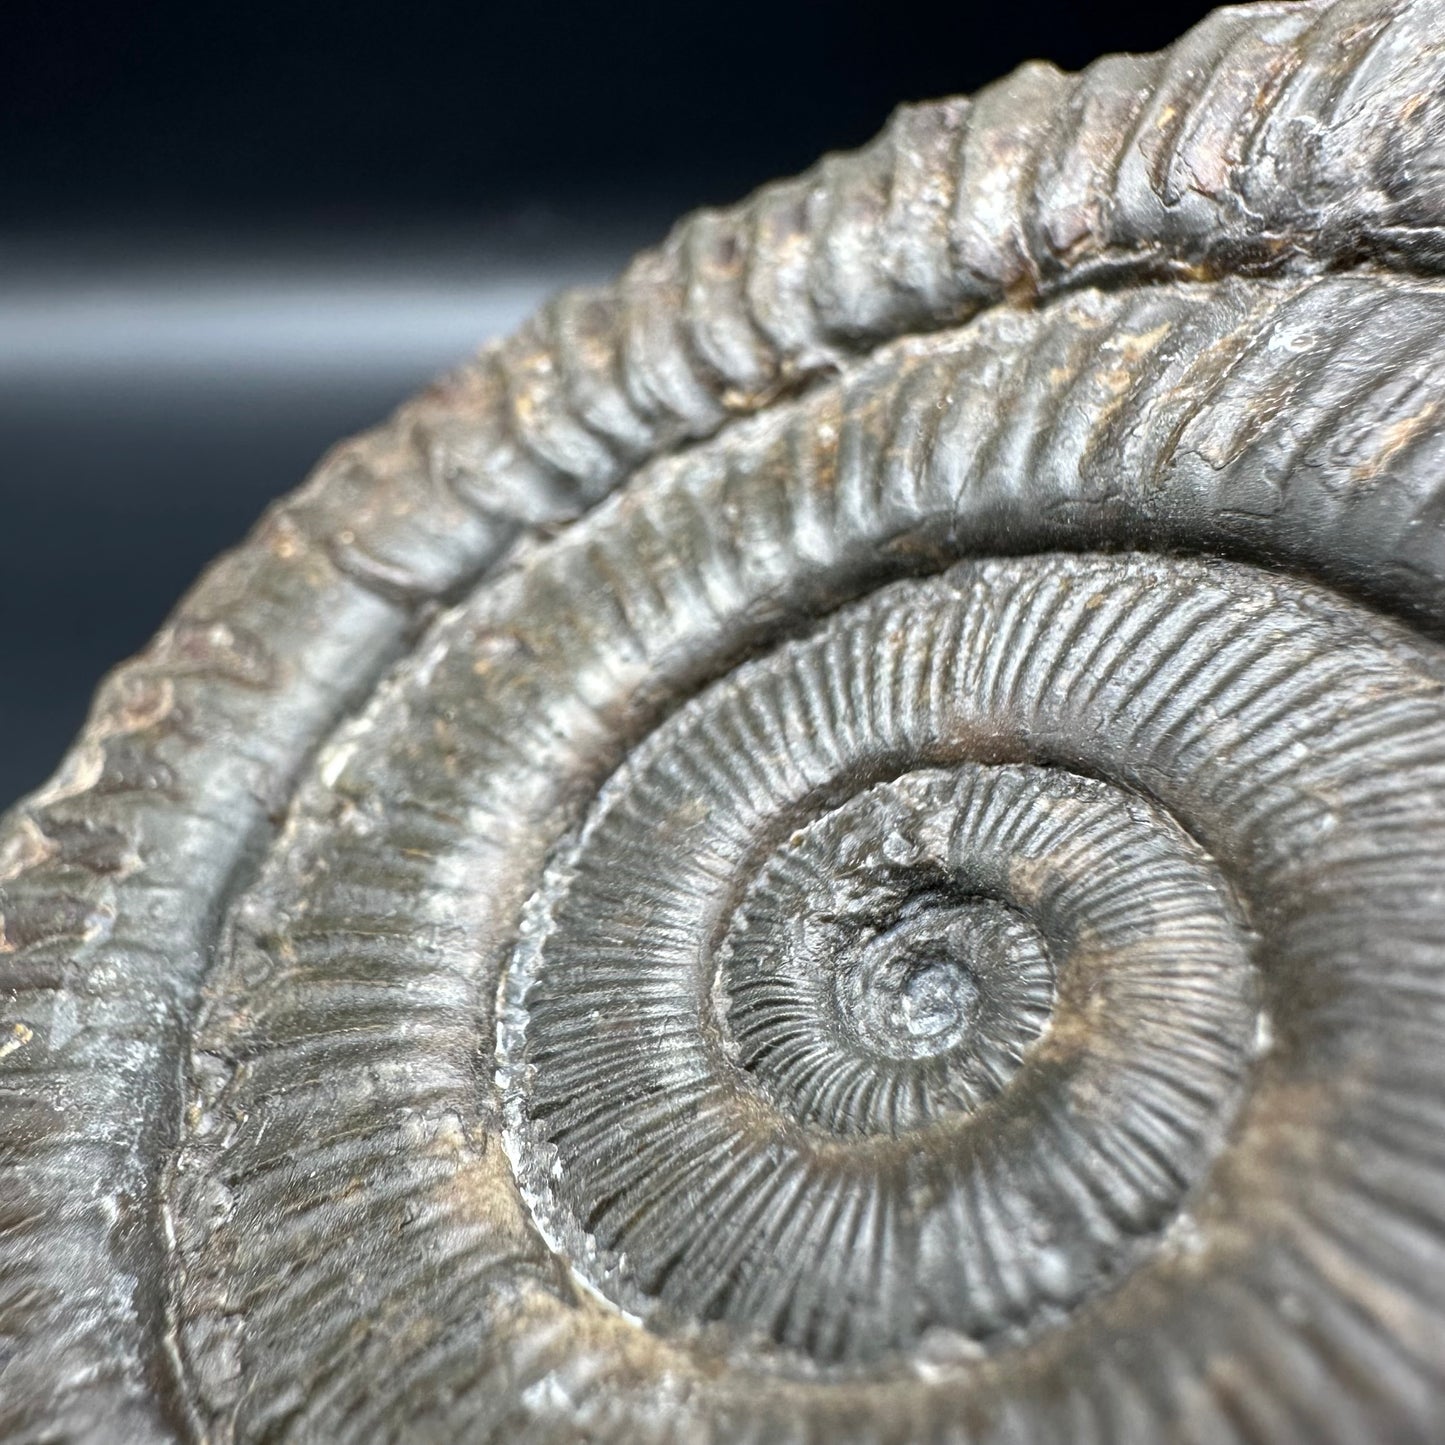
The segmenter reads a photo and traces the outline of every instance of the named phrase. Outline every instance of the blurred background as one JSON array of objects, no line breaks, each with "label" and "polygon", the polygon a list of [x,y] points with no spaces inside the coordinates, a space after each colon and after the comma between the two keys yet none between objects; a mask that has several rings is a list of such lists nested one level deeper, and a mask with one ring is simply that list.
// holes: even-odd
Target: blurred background
[{"label": "blurred background", "polygon": [[1207,4],[871,0],[613,0],[613,4],[416,0],[231,0],[4,1],[0,27],[0,808],[45,779],[78,727],[99,675],[145,642],[207,559],[240,538],[268,501],[295,486],[329,443],[380,418],[400,399],[491,335],[509,329],[556,286],[605,278],[688,208],[734,200],[763,181],[870,138],[898,102],[975,89],[1034,55],[1076,69],[1103,51],[1163,46],[1207,11]]}]

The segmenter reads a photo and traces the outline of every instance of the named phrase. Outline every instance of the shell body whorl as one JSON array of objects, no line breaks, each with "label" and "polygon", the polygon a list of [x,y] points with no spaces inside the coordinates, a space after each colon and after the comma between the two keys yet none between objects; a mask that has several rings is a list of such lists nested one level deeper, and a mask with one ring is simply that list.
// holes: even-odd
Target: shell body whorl
[{"label": "shell body whorl", "polygon": [[111,677],[62,772],[0,831],[0,958],[10,1110],[0,1222],[0,1426],[22,1438],[1152,1441],[1437,1439],[1445,1411],[1445,763],[1445,12],[1435,0],[1309,0],[1222,11],[1163,56],[1107,59],[1075,78],[1035,65],[973,99],[903,109],[875,145],[686,223],[609,289],[569,294],[378,430],[340,448],[195,588],[149,651]]}]

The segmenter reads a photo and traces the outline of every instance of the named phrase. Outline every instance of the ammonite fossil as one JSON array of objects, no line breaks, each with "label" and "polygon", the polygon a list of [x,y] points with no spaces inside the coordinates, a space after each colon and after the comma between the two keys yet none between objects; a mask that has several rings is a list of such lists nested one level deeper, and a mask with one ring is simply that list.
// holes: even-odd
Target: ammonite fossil
[{"label": "ammonite fossil", "polygon": [[58,777],[9,816],[0,842],[4,1129],[0,1201],[0,1431],[9,1439],[660,1441],[1393,1441],[1445,1438],[1445,7],[1436,0],[1309,0],[1220,11],[1165,55],[1106,59],[1076,77],[1034,64],[972,99],[904,108],[875,144],[682,225],[610,288],[569,293],[372,433],[341,446],[197,585],[147,652],[112,675]]}]

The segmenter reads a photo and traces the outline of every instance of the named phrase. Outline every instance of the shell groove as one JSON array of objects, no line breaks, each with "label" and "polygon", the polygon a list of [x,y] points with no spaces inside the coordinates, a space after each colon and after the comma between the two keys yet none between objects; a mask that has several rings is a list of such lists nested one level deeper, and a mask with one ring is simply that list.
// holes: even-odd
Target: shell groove
[{"label": "shell groove", "polygon": [[1075,78],[1032,65],[974,98],[903,109],[873,146],[684,224],[610,289],[566,295],[377,431],[341,447],[189,596],[148,652],[113,675],[59,777],[9,815],[0,838],[0,975],[16,1046],[0,1054],[9,1107],[0,1226],[1,1424],[11,1438],[1153,1441],[1439,1439],[1445,1401],[1445,359],[1445,14],[1436,0],[1310,0],[1221,11],[1164,55],[1106,59]]}]

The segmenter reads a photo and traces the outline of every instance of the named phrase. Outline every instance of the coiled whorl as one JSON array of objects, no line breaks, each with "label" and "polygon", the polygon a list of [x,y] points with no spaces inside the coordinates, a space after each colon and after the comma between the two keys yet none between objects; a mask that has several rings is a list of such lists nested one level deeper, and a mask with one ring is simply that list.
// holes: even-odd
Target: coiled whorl
[{"label": "coiled whorl", "polygon": [[568,295],[375,432],[343,446],[202,579],[146,654],[114,673],[60,774],[0,832],[1,1081],[10,1099],[0,1215],[1,1424],[13,1439],[977,1440],[1436,1440],[1445,1414],[1445,299],[1445,11],[1433,0],[1307,2],[1220,12],[1163,56],[1107,59],[1076,78],[1031,66],[976,98],[902,110],[875,145],[682,226],[610,289]]}]

